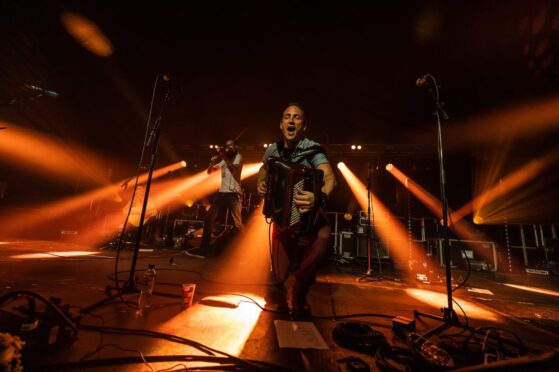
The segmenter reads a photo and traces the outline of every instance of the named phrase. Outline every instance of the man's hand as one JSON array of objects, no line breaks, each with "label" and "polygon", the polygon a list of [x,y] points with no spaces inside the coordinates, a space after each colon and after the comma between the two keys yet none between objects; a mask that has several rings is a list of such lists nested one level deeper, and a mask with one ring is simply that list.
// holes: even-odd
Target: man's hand
[{"label": "man's hand", "polygon": [[314,206],[315,202],[315,196],[313,192],[303,190],[299,190],[293,197],[294,204],[298,207],[301,213],[306,213],[311,211]]},{"label": "man's hand", "polygon": [[263,197],[265,196],[267,188],[266,186],[266,182],[259,182],[257,185],[257,191],[260,196]]}]

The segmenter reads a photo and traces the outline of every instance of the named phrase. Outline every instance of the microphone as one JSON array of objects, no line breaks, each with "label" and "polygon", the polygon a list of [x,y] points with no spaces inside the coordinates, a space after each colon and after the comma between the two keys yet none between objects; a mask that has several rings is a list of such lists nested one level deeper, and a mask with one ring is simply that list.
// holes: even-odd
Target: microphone
[{"label": "microphone", "polygon": [[55,98],[59,96],[59,93],[55,91],[47,90],[38,86],[26,84],[26,86],[30,89],[41,93],[51,97]]},{"label": "microphone", "polygon": [[421,77],[416,80],[415,84],[417,87],[421,87],[425,86],[428,82],[428,76],[427,74]]},{"label": "microphone", "polygon": [[176,81],[171,79],[168,74],[162,73],[161,76],[162,79],[167,82],[169,91],[175,93],[182,94],[182,87],[179,82]]}]

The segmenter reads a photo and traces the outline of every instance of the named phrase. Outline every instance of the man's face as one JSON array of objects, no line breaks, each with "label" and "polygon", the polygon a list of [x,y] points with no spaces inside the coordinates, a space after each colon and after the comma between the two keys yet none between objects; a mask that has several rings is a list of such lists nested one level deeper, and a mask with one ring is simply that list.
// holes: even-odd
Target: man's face
[{"label": "man's face", "polygon": [[225,152],[230,156],[234,154],[235,154],[235,145],[233,141],[229,140],[228,140],[225,145]]},{"label": "man's face", "polygon": [[301,109],[297,106],[292,105],[286,108],[283,113],[282,119],[280,123],[280,129],[286,141],[296,141],[301,138],[303,133],[306,129],[306,125],[304,121],[304,115]]}]

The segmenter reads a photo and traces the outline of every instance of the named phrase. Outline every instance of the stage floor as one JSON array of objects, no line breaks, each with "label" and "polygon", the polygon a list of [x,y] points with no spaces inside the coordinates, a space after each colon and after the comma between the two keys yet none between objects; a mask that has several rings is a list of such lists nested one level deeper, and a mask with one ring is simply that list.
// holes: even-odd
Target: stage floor
[{"label": "stage floor", "polygon": [[[227,254],[209,259],[198,259],[185,255],[183,251],[172,249],[157,249],[140,252],[136,267],[139,278],[149,263],[155,263],[157,271],[156,290],[176,297],[154,296],[152,309],[142,315],[137,314],[135,306],[117,298],[114,303],[97,308],[81,319],[81,324],[149,330],[179,336],[243,359],[267,362],[292,370],[327,371],[347,370],[346,363],[339,360],[351,356],[359,357],[374,370],[378,370],[374,356],[340,347],[334,340],[332,334],[334,327],[341,322],[360,322],[384,333],[390,345],[405,346],[392,334],[392,323],[389,317],[365,316],[334,320],[334,316],[357,314],[376,314],[413,318],[414,310],[438,315],[440,306],[446,306],[445,283],[426,284],[385,267],[383,271],[384,279],[356,281],[367,268],[350,263],[332,261],[321,270],[317,283],[311,290],[308,297],[314,317],[312,321],[327,345],[327,350],[284,348],[278,346],[274,321],[290,319],[283,309],[285,294],[280,288],[266,283],[269,264],[258,262],[250,252],[251,247],[242,247],[247,253]],[[0,281],[1,295],[18,290],[32,291],[46,298],[53,296],[61,298],[63,303],[71,305],[73,314],[107,297],[106,286],[115,284],[111,279],[115,270],[116,251],[61,242],[8,240],[0,242]],[[533,354],[559,348],[559,282],[557,277],[550,277],[473,272],[467,284],[455,293],[454,297],[467,314],[469,325],[473,327],[499,327],[515,333]],[[163,355],[208,355],[199,348],[165,340],[129,334],[103,334],[81,328],[76,341],[44,356],[34,358],[37,363],[56,363],[105,358],[129,357]],[[201,361],[183,361],[149,362],[153,370],[173,367],[177,370],[208,364]],[[181,283],[196,283],[193,307],[184,308],[181,297]],[[119,279],[127,280],[133,251],[126,250],[120,253]],[[110,365],[88,369],[101,371],[128,370],[150,370],[149,366],[141,364]],[[425,332],[440,323],[422,317],[416,321],[418,332]],[[467,274],[462,271],[452,271],[455,281]],[[137,295],[125,294],[123,300],[135,302]],[[263,306],[279,312],[262,311],[252,300]],[[220,296],[218,300],[208,301],[207,296]],[[455,306],[458,315],[464,320],[462,311]],[[461,330],[451,328],[447,333],[457,333]],[[469,359],[457,359],[458,366]],[[290,288],[291,277],[284,286]],[[4,304],[3,308],[8,309],[12,304]]]}]

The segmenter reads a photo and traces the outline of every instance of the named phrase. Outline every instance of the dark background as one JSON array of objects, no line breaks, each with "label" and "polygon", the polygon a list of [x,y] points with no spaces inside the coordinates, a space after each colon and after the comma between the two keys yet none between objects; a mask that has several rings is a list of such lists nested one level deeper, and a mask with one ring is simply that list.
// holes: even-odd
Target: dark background
[{"label": "dark background", "polygon": [[[398,161],[398,166],[434,194],[438,195],[435,123],[432,113],[432,102],[425,89],[415,87],[416,79],[428,72],[436,77],[451,120],[442,125],[447,128],[496,109],[547,98],[558,92],[559,65],[556,58],[559,32],[559,4],[555,1],[414,1],[348,2],[256,1],[252,2],[180,1],[91,2],[87,1],[2,1],[0,29],[0,102],[26,93],[25,84],[35,84],[61,93],[59,99],[45,98],[0,108],[0,119],[79,143],[112,158],[124,167],[111,164],[116,179],[132,175],[141,149],[150,98],[156,74],[164,71],[183,92],[176,92],[165,108],[158,165],[184,159],[190,162],[185,172],[194,172],[205,166],[211,152],[200,150],[247,130],[241,138],[250,162],[259,158],[245,146],[277,141],[279,115],[285,103],[296,100],[304,104],[310,120],[308,136],[324,144],[418,144],[416,153],[369,151],[360,156],[330,155],[333,162],[344,160],[365,181],[368,162],[374,166],[375,191],[398,215],[406,211],[397,183],[382,169],[388,161]],[[1,159],[0,179],[9,184],[3,202],[12,204],[48,200],[77,191],[75,183],[59,184],[11,165],[9,159]],[[493,145],[470,143],[445,148],[451,206],[458,207],[472,198],[474,177],[483,159],[478,156]],[[106,58],[91,54],[67,33],[60,20],[61,12],[75,12],[95,22],[114,46],[114,54]],[[515,139],[503,173],[512,170],[556,144],[558,131],[554,129],[535,135]],[[338,172],[338,186],[332,206],[339,211],[355,208],[344,181]],[[545,187],[553,203],[557,182]],[[558,213],[546,214],[541,220],[556,219]],[[415,215],[425,213],[416,203]],[[461,139],[449,138],[449,143],[456,144]]]}]

